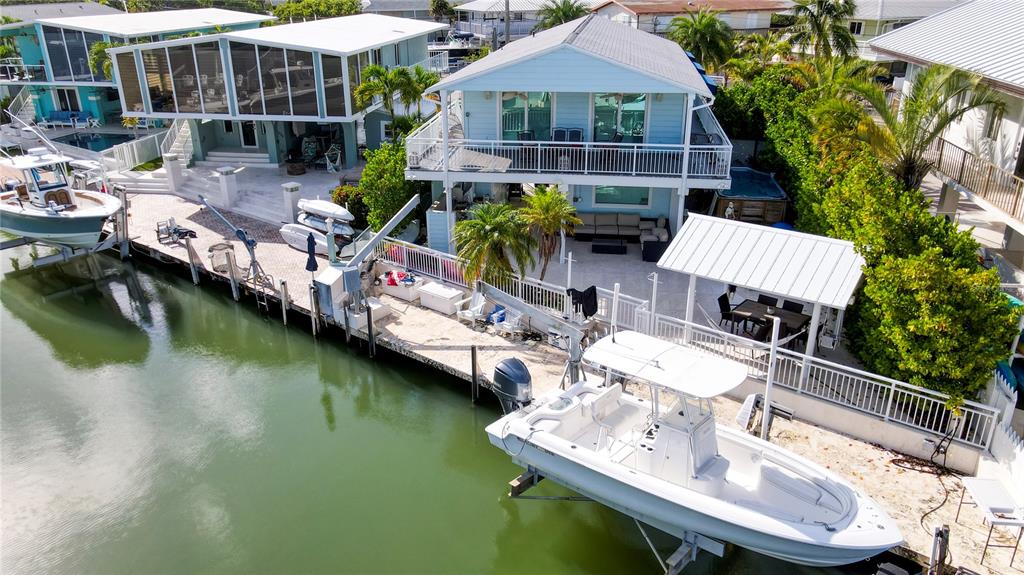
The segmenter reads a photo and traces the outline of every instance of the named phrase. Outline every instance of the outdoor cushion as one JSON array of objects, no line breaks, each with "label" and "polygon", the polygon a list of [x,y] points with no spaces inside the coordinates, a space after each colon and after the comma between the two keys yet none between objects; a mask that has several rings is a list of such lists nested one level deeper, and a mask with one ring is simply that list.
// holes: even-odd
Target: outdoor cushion
[{"label": "outdoor cushion", "polygon": [[631,227],[639,229],[640,219],[640,214],[618,214],[618,219],[617,224],[620,226],[624,226]]},{"label": "outdoor cushion", "polygon": [[596,233],[603,235],[619,235],[619,230],[618,226],[612,225],[598,225]]},{"label": "outdoor cushion", "polygon": [[643,242],[654,241],[658,241],[658,236],[650,233],[643,233],[640,237],[640,241]]},{"label": "outdoor cushion", "polygon": [[618,226],[618,235],[622,236],[637,237],[641,236],[641,229],[634,227]]},{"label": "outdoor cushion", "polygon": [[582,222],[582,225],[589,226],[595,226],[595,213],[577,213],[578,216]]},{"label": "outdoor cushion", "polygon": [[654,231],[658,234],[659,240],[660,241],[668,241],[669,237],[668,231],[664,229],[658,229]]},{"label": "outdoor cushion", "polygon": [[655,228],[655,222],[651,220],[641,220],[639,223],[639,228],[642,230],[650,230]]},{"label": "outdoor cushion", "polygon": [[575,228],[575,234],[582,234],[593,235],[596,231],[596,226],[592,225],[576,225]]},{"label": "outdoor cushion", "polygon": [[597,213],[595,222],[598,227],[605,226],[616,226],[618,222],[618,214],[612,213]]},{"label": "outdoor cushion", "polygon": [[658,228],[662,228],[663,229],[667,227],[666,225],[667,223],[666,218],[662,217],[657,218],[657,223],[656,227]]}]

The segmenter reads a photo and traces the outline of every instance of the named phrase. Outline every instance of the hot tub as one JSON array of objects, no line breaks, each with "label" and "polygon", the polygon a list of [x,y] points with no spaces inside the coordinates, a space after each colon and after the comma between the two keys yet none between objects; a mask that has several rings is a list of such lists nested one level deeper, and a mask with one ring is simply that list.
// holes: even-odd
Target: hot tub
[{"label": "hot tub", "polygon": [[784,220],[788,197],[771,174],[743,167],[730,169],[732,183],[731,189],[717,191],[711,205],[710,215],[755,223],[770,225]]}]

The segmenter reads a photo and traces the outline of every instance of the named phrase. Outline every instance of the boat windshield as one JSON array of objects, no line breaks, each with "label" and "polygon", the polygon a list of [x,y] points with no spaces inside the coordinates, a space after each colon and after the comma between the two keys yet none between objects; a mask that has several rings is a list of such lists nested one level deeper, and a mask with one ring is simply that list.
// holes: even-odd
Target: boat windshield
[{"label": "boat windshield", "polygon": [[58,165],[54,165],[37,167],[30,170],[34,181],[37,187],[41,191],[50,190],[56,188],[67,187],[67,183],[65,173]]}]

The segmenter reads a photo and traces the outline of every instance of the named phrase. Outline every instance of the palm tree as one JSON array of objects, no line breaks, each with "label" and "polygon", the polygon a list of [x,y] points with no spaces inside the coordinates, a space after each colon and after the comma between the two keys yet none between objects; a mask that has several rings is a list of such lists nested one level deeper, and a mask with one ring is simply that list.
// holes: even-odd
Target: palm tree
[{"label": "palm tree", "polygon": [[856,50],[856,42],[848,26],[848,20],[855,14],[856,6],[854,0],[796,0],[792,11],[797,21],[790,29],[791,34],[790,41],[804,51],[808,46],[813,47],[815,55],[830,59],[834,56],[847,57]]},{"label": "palm tree", "polygon": [[736,56],[728,60],[724,66],[746,80],[751,80],[769,66],[775,63],[777,57],[783,59],[792,52],[792,46],[778,32],[774,31],[767,34],[750,34],[738,37],[735,43]]},{"label": "palm tree", "polygon": [[482,203],[475,206],[469,210],[469,218],[455,224],[453,238],[458,248],[458,256],[466,261],[465,278],[468,284],[479,279],[493,283],[513,275],[514,269],[509,256],[514,260],[520,276],[525,275],[526,266],[534,266],[532,250],[535,245],[535,239],[529,234],[527,224],[516,209],[507,204]]},{"label": "palm tree", "polygon": [[991,88],[982,83],[980,76],[942,65],[933,65],[920,73],[914,81],[908,94],[903,97],[899,109],[889,107],[883,87],[873,82],[862,82],[853,87],[854,92],[872,107],[870,114],[866,109],[857,129],[858,137],[869,145],[874,153],[888,165],[893,175],[909,189],[918,188],[932,165],[923,155],[949,125],[971,110],[982,107],[1000,109],[1004,106]]},{"label": "palm tree", "polygon": [[573,234],[575,226],[583,222],[576,215],[575,209],[571,202],[555,188],[540,185],[535,188],[534,192],[525,198],[526,206],[521,209],[522,217],[526,222],[531,232],[539,236],[539,254],[543,262],[539,278],[543,282],[551,258],[558,249],[561,233]]},{"label": "palm tree", "polygon": [[806,90],[816,90],[820,99],[846,97],[852,94],[854,85],[870,82],[873,77],[884,72],[880,67],[867,61],[858,59],[832,59],[821,56],[816,56],[798,63],[793,66],[796,81],[802,84]]},{"label": "palm tree", "polygon": [[577,19],[587,15],[590,11],[590,8],[580,0],[547,0],[537,12],[537,16],[538,22],[534,29],[536,31],[548,29]]},{"label": "palm tree", "polygon": [[413,69],[410,75],[411,86],[407,93],[402,93],[400,98],[404,106],[408,108],[415,103],[417,111],[417,117],[422,117],[421,105],[424,94],[428,89],[440,80],[440,76],[437,72],[429,71],[417,64]]},{"label": "palm tree", "polygon": [[362,81],[356,89],[355,94],[356,105],[361,109],[365,108],[372,103],[375,98],[381,97],[383,107],[390,117],[395,118],[394,103],[396,96],[404,101],[416,101],[413,97],[414,91],[412,84],[412,77],[407,68],[398,67],[387,69],[379,65],[372,65],[363,70],[361,77]]},{"label": "palm tree", "polygon": [[728,61],[733,51],[732,32],[730,26],[718,18],[719,12],[710,10],[702,6],[697,12],[692,12],[685,16],[677,16],[673,18],[668,28],[667,37],[695,56],[697,60],[710,69],[717,69]]}]

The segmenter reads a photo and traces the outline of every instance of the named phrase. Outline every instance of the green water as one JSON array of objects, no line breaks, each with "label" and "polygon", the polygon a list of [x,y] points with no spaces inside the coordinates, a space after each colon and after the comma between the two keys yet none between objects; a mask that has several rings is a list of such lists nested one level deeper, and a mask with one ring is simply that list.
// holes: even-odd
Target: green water
[{"label": "green water", "polygon": [[[499,415],[492,403],[471,407],[465,384],[390,356],[373,361],[335,341],[315,341],[307,332],[258,315],[251,305],[236,305],[223,290],[199,286],[164,271],[99,257],[41,270],[12,272],[12,255],[28,262],[27,249],[4,251],[5,276],[0,286],[0,436],[2,440],[2,572],[13,573],[657,573],[657,565],[629,518],[590,502],[509,501],[504,495],[507,481],[520,472],[504,454],[489,445],[483,427]],[[733,549],[724,559],[704,557],[686,573],[818,573]],[[540,493],[566,494],[556,486],[544,486]]]}]

